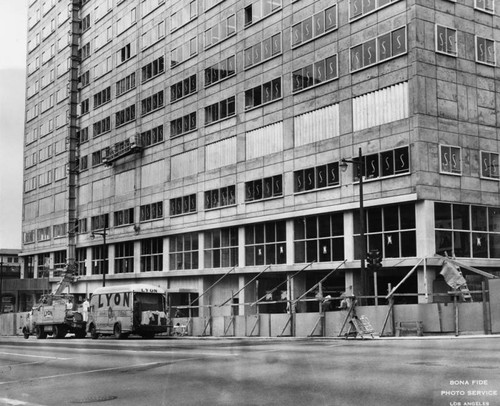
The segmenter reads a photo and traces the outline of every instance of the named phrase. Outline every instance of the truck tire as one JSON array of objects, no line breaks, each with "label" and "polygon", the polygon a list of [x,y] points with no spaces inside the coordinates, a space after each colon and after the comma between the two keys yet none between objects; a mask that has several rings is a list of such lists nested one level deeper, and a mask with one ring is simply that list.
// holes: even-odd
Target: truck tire
[{"label": "truck tire", "polygon": [[37,339],[45,339],[47,336],[47,332],[45,332],[43,326],[36,326],[35,329],[35,335]]},{"label": "truck tire", "polygon": [[87,333],[86,332],[84,328],[79,329],[75,330],[75,337],[81,339],[81,338],[85,338]]},{"label": "truck tire", "polygon": [[96,339],[100,336],[99,335],[97,332],[96,328],[94,324],[93,323],[90,327],[90,334],[92,339]]},{"label": "truck tire", "polygon": [[53,328],[52,333],[52,337],[55,338],[60,339],[65,337],[67,332],[64,326],[56,325],[54,325]]},{"label": "truck tire", "polygon": [[30,335],[29,332],[26,327],[24,328],[23,329],[23,335],[25,339],[28,339]]},{"label": "truck tire", "polygon": [[116,323],[113,330],[114,336],[117,339],[122,339],[126,336],[122,333],[122,331],[120,323]]}]

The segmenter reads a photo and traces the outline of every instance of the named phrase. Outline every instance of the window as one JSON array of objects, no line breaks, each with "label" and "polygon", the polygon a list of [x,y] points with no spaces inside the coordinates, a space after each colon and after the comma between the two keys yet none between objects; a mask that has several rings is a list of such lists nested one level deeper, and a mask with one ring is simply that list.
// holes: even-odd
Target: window
[{"label": "window", "polygon": [[475,9],[489,13],[493,14],[494,12],[494,0],[475,0],[475,6],[474,4]]},{"label": "window", "polygon": [[107,214],[101,214],[103,215],[92,216],[91,219],[91,231],[101,230],[105,228],[109,228],[109,215]]},{"label": "window", "polygon": [[38,229],[37,230],[37,241],[45,241],[50,240],[51,236],[51,227],[49,226],[50,227],[46,227]]},{"label": "window", "polygon": [[117,56],[118,54],[118,59],[119,63],[123,63],[129,59],[133,56],[131,44],[128,44],[126,45],[118,51]]},{"label": "window", "polygon": [[23,232],[23,243],[25,244],[34,243],[35,241],[35,230],[30,230],[32,231]]},{"label": "window", "polygon": [[46,160],[52,157],[53,152],[53,148],[52,144],[50,144],[40,149],[39,154],[39,162],[45,161]]},{"label": "window", "polygon": [[82,172],[88,169],[88,155],[84,155],[86,156],[81,156],[78,160],[78,164],[77,168],[79,172]]},{"label": "window", "polygon": [[129,208],[131,209],[127,209],[114,212],[114,226],[120,226],[124,225],[133,224],[134,222],[134,208]]},{"label": "window", "polygon": [[197,38],[193,37],[180,45],[172,49],[171,54],[171,68],[175,67],[181,63],[196,55],[197,53]]},{"label": "window", "polygon": [[205,87],[212,85],[236,74],[235,65],[235,56],[232,56],[206,69],[205,70]]},{"label": "window", "polygon": [[24,192],[29,192],[35,190],[37,187],[37,178],[38,177],[34,176],[24,181]]},{"label": "window", "polygon": [[85,248],[77,248],[76,251],[76,260],[77,272],[77,276],[84,276],[86,275],[86,271],[87,249]]},{"label": "window", "polygon": [[195,74],[183,80],[176,83],[170,87],[171,95],[171,102],[174,102],[196,92],[197,88],[197,75]]},{"label": "window", "polygon": [[170,125],[171,131],[171,137],[175,137],[186,133],[194,130],[197,128],[196,119],[196,112],[192,113],[177,119],[171,121]]},{"label": "window", "polygon": [[151,96],[146,98],[141,101],[141,115],[143,116],[164,106],[164,95],[163,90]]},{"label": "window", "polygon": [[235,184],[230,186],[221,188],[208,191],[205,192],[205,209],[210,209],[223,207],[232,205],[236,204],[236,199]]},{"label": "window", "polygon": [[448,55],[457,56],[457,31],[454,29],[437,25],[436,26],[436,52],[443,53]]},{"label": "window", "polygon": [[187,2],[180,10],[178,10],[171,15],[171,31],[173,31],[188,23],[197,16],[197,0]]},{"label": "window", "polygon": [[[63,224],[58,224],[53,226],[53,234],[54,238],[60,237],[64,237],[66,234],[66,223],[61,223]],[[63,263],[63,267],[65,262],[65,260]]]},{"label": "window", "polygon": [[78,224],[75,231],[80,234],[84,234],[88,232],[87,226],[88,222],[87,223],[87,218],[82,218],[84,219],[79,219],[77,220]]},{"label": "window", "polygon": [[261,20],[282,7],[282,0],[258,0],[255,1],[244,9],[245,26],[253,24]]},{"label": "window", "polygon": [[389,5],[399,0],[375,0],[371,1],[361,0],[351,0],[349,3],[349,17],[351,21],[372,13],[381,8]]},{"label": "window", "polygon": [[84,127],[77,131],[76,135],[78,140],[78,143],[81,144],[88,141],[89,137],[88,131],[88,127]]},{"label": "window", "polygon": [[111,88],[110,86],[94,95],[94,109],[110,101],[111,99]]},{"label": "window", "polygon": [[245,265],[250,266],[276,264],[282,264],[286,263],[286,221],[279,221],[277,222],[270,222],[247,226],[245,228]]},{"label": "window", "polygon": [[133,73],[120,80],[116,83],[116,97],[117,97],[123,94],[136,87],[136,81],[135,72],[133,72]]},{"label": "window", "polygon": [[[367,241],[367,253],[371,250],[379,250],[383,257],[387,258],[416,257],[416,231],[415,208],[413,203],[390,206],[370,208],[365,211],[366,219],[366,230],[365,234]],[[360,221],[359,211],[354,212],[354,232],[355,258],[359,259],[361,254],[360,249]]]},{"label": "window", "polygon": [[337,29],[337,6],[333,5],[325,10],[319,12],[292,26],[292,48],[299,46],[333,30]]},{"label": "window", "polygon": [[266,178],[252,181],[245,183],[245,192],[246,190],[245,201],[248,202],[255,201],[264,199],[282,196],[282,175],[278,175]]},{"label": "window", "polygon": [[172,270],[177,270],[198,269],[198,256],[199,254],[198,233],[189,233],[180,235],[172,236],[169,239],[169,260],[170,264],[169,268]]},{"label": "window", "polygon": [[54,181],[58,181],[64,179],[66,176],[68,165],[66,164],[64,164],[59,166],[54,169]]},{"label": "window", "polygon": [[83,115],[89,112],[89,99],[86,99],[82,101],[80,105],[80,115]]},{"label": "window", "polygon": [[90,56],[90,42],[85,44],[81,47],[80,51],[80,58],[82,61],[86,59]]},{"label": "window", "polygon": [[149,29],[142,34],[142,49],[144,50],[149,47],[153,45],[163,38],[165,37],[165,21],[161,21],[153,25],[150,29]]},{"label": "window", "polygon": [[257,65],[278,55],[282,54],[282,41],[281,32],[266,39],[265,40],[245,49],[244,52],[244,68],[246,69]]},{"label": "window", "polygon": [[80,24],[81,26],[82,33],[86,31],[90,28],[91,23],[90,22],[90,14],[87,14],[87,15],[83,17]]},{"label": "window", "polygon": [[152,239],[141,240],[141,245],[140,268],[141,272],[162,271],[163,267],[163,238],[152,238]]},{"label": "window", "polygon": [[297,70],[292,73],[292,92],[294,93],[338,78],[338,67],[337,54],[330,57],[319,61]]},{"label": "window", "polygon": [[440,172],[443,173],[461,175],[461,148],[452,146],[440,145]]},{"label": "window", "polygon": [[92,153],[92,167],[95,167],[101,164],[102,162],[103,154],[105,150],[105,149],[97,151],[96,151]]},{"label": "window", "polygon": [[222,20],[222,21],[205,31],[205,48],[208,48],[216,44],[221,42],[236,33],[236,17],[234,14]]},{"label": "window", "polygon": [[235,115],[235,96],[234,96],[222,101],[209,106],[205,108],[205,124],[207,125],[212,123]]},{"label": "window", "polygon": [[336,186],[340,185],[339,170],[339,163],[337,162],[331,163],[297,171],[294,172],[294,178],[295,182],[294,189],[295,193],[319,189],[327,187]]},{"label": "window", "polygon": [[120,112],[115,113],[115,123],[116,127],[123,125],[127,123],[135,120],[135,105],[132,105],[123,110],[119,111]]},{"label": "window", "polygon": [[[364,156],[364,175],[366,179],[374,179],[384,177],[410,173],[410,164],[409,147],[404,147],[393,150],[386,151],[379,153],[370,154]],[[355,170],[353,173],[355,182],[359,179],[358,173]]]},{"label": "window", "polygon": [[159,58],[148,64],[141,69],[142,76],[141,77],[142,82],[144,82],[164,72],[165,66],[164,62],[164,58],[163,56]]},{"label": "window", "polygon": [[38,186],[40,187],[48,185],[52,183],[52,171],[50,170],[48,171],[43,173],[38,176]]},{"label": "window", "polygon": [[163,218],[163,203],[161,202],[155,202],[157,203],[148,204],[140,206],[140,220],[141,222]]},{"label": "window", "polygon": [[494,179],[500,179],[499,163],[499,159],[500,155],[497,153],[482,151],[480,153],[481,173],[481,177],[485,178]]},{"label": "window", "polygon": [[495,50],[495,42],[492,40],[475,36],[476,44],[476,61],[485,64],[494,66],[496,65]]},{"label": "window", "polygon": [[93,137],[96,137],[106,132],[110,131],[111,127],[111,117],[107,117],[101,120],[100,120],[93,124]]},{"label": "window", "polygon": [[104,269],[107,269],[108,246],[99,245],[92,247],[92,275],[101,275],[108,272]]},{"label": "window", "polygon": [[238,228],[234,227],[235,228],[226,228],[204,232],[204,239],[205,245],[204,254],[205,268],[212,268],[231,267],[238,266]]},{"label": "window", "polygon": [[170,199],[170,215],[172,216],[191,213],[196,212],[196,194],[191,194],[193,195],[189,195],[172,199]]},{"label": "window", "polygon": [[496,207],[475,206],[459,204],[443,203],[436,202],[434,206],[435,218],[435,246],[437,254],[461,257],[486,258],[500,258],[500,208]]},{"label": "window", "polygon": [[282,97],[281,86],[281,78],[277,78],[273,80],[256,87],[245,91],[245,109],[249,109],[278,100]]},{"label": "window", "polygon": [[163,137],[163,125],[154,128],[143,132],[141,134],[141,139],[143,147],[145,147],[163,142],[164,138]]},{"label": "window", "polygon": [[407,51],[406,27],[402,27],[395,30],[372,39],[351,48],[350,53],[351,60],[350,63],[351,73],[406,53]]},{"label": "window", "polygon": [[115,244],[115,273],[119,274],[122,273],[134,273],[134,251],[133,242],[124,242]]}]

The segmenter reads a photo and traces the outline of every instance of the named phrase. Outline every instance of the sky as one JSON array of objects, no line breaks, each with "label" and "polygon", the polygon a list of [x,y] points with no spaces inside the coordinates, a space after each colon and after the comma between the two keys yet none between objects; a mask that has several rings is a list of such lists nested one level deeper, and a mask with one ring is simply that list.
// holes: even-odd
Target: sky
[{"label": "sky", "polygon": [[25,97],[27,14],[27,0],[0,0],[0,161],[0,248],[21,248],[21,232],[23,173],[23,152]]}]

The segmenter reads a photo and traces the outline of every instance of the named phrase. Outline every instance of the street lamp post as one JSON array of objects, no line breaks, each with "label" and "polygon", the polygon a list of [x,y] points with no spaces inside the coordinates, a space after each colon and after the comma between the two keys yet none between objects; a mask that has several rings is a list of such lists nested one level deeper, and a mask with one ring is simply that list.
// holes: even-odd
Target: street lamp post
[{"label": "street lamp post", "polygon": [[103,255],[103,259],[102,280],[102,285],[104,288],[106,283],[107,261],[107,254],[106,235],[107,237],[106,228],[106,223],[104,223],[104,225],[103,232],[91,232],[90,237],[92,239],[94,239],[96,235],[102,236],[103,238],[102,249]]},{"label": "street lamp post", "polygon": [[357,158],[353,158],[352,160],[342,159],[340,165],[342,170],[346,170],[349,163],[353,164],[357,171],[359,182],[359,204],[360,224],[361,254],[360,262],[362,295],[366,293],[366,284],[367,280],[365,272],[365,262],[367,254],[367,245],[365,235],[365,222],[366,222],[364,210],[363,187],[364,161],[361,148],[359,148],[359,153]]}]

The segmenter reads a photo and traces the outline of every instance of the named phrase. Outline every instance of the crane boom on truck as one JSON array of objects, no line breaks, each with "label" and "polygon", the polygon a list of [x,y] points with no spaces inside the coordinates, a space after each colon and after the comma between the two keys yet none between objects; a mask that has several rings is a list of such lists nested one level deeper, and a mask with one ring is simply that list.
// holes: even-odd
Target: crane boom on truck
[{"label": "crane boom on truck", "polygon": [[63,293],[66,288],[77,279],[74,274],[74,266],[66,265],[56,286],[54,292],[43,295],[38,303],[27,313],[23,330],[24,337],[27,338],[33,333],[38,339],[45,339],[49,333],[54,338],[61,338],[65,337],[67,333],[74,333],[77,338],[82,338],[86,336],[86,321],[84,321],[82,313],[76,310],[76,306],[73,295]]}]

